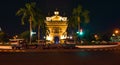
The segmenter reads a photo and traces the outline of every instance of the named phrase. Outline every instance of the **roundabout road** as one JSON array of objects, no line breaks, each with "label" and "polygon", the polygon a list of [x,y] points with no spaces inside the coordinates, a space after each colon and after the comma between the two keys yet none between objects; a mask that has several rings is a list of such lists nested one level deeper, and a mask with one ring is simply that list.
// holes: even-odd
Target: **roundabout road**
[{"label": "roundabout road", "polygon": [[[37,50],[37,53],[34,49],[33,51],[31,50],[28,51],[28,50],[26,50],[24,50],[24,51],[27,51],[28,52],[20,52],[21,51],[23,51],[23,50],[22,50],[13,50],[18,52],[10,52],[12,53],[5,51],[7,52],[0,52],[0,65],[120,65],[120,61],[119,63],[120,57],[120,50],[106,50],[108,51],[97,49],[98,50],[93,49],[95,50],[91,49],[90,50],[86,49],[71,49],[67,50],[69,49],[62,50],[50,49],[52,50],[48,49],[50,50],[45,49],[47,50]],[[31,53],[30,51],[32,51]]]}]

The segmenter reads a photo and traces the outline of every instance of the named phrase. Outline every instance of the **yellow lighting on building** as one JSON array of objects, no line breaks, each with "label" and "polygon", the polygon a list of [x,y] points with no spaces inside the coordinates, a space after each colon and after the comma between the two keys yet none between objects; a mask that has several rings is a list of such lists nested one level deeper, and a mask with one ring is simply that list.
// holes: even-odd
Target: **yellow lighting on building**
[{"label": "yellow lighting on building", "polygon": [[54,12],[55,15],[59,15],[59,12],[57,11]]},{"label": "yellow lighting on building", "polygon": [[66,39],[66,37],[65,36],[61,36],[61,39]]},{"label": "yellow lighting on building", "polygon": [[52,40],[52,37],[51,36],[47,36],[46,39],[47,40]]},{"label": "yellow lighting on building", "polygon": [[[67,17],[63,17],[59,15],[59,11],[55,11],[53,16],[47,17],[46,18],[45,22],[47,26],[46,26],[50,32],[49,35],[50,36],[46,36],[46,40],[51,40],[49,41],[56,44],[60,43],[64,43],[64,39],[66,39],[67,35],[66,28],[67,30],[67,24],[68,26],[67,22],[67,20],[68,22]],[[66,34],[65,35],[65,33],[66,33]]]}]

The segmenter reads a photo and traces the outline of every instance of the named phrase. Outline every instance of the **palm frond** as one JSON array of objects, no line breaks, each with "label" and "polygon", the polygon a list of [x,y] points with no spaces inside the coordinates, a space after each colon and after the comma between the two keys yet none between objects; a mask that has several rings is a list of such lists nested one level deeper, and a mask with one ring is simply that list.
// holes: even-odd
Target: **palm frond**
[{"label": "palm frond", "polygon": [[28,13],[24,12],[22,17],[21,20],[21,21],[24,26],[25,18],[27,18],[27,14]]},{"label": "palm frond", "polygon": [[16,15],[19,16],[23,14],[25,10],[24,8],[20,8],[17,12]]},{"label": "palm frond", "polygon": [[30,3],[32,8],[35,8],[36,4],[35,2],[32,2]]},{"label": "palm frond", "polygon": [[77,9],[76,7],[77,11],[78,17],[82,12],[82,6],[80,5],[78,5]]},{"label": "palm frond", "polygon": [[90,20],[88,14],[89,16],[89,12],[90,11],[86,10],[82,13],[83,18],[84,16],[85,23],[89,23]]}]

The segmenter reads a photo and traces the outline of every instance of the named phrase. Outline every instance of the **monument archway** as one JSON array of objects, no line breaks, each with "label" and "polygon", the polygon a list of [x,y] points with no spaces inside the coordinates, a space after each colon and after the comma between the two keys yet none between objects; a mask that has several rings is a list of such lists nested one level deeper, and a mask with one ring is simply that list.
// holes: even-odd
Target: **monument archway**
[{"label": "monument archway", "polygon": [[67,17],[64,17],[60,16],[58,11],[55,11],[54,13],[55,15],[48,17],[47,16],[45,22],[47,26],[47,27],[50,32],[49,35],[46,36],[46,40],[52,41],[51,42],[56,44],[61,43],[63,43],[64,40],[67,36],[67,31],[66,33],[67,25],[67,20],[68,22]]},{"label": "monument archway", "polygon": [[54,39],[54,44],[56,44],[60,43],[60,41],[59,36],[55,36]]}]

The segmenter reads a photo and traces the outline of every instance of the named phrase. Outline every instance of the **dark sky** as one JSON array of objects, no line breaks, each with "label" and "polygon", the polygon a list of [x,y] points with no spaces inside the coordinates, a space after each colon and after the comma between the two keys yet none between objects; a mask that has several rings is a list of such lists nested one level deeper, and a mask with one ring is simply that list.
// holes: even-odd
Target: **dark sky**
[{"label": "dark sky", "polygon": [[77,7],[78,4],[81,4],[82,5],[84,9],[86,9],[90,11],[90,23],[88,25],[89,30],[93,32],[106,32],[111,31],[112,33],[112,30],[116,28],[120,28],[120,1],[118,0],[1,0],[0,3],[0,27],[6,32],[11,35],[20,33],[27,29],[29,30],[29,26],[27,25],[21,25],[20,19],[21,18],[15,15],[15,14],[18,9],[22,7],[24,7],[25,3],[32,1],[37,3],[37,7],[39,7],[43,13],[43,14],[47,15],[48,11],[51,14],[53,14],[53,11],[57,9],[56,8],[59,10],[61,15],[64,13],[67,15],[65,16],[70,16],[73,8],[76,7]]}]

